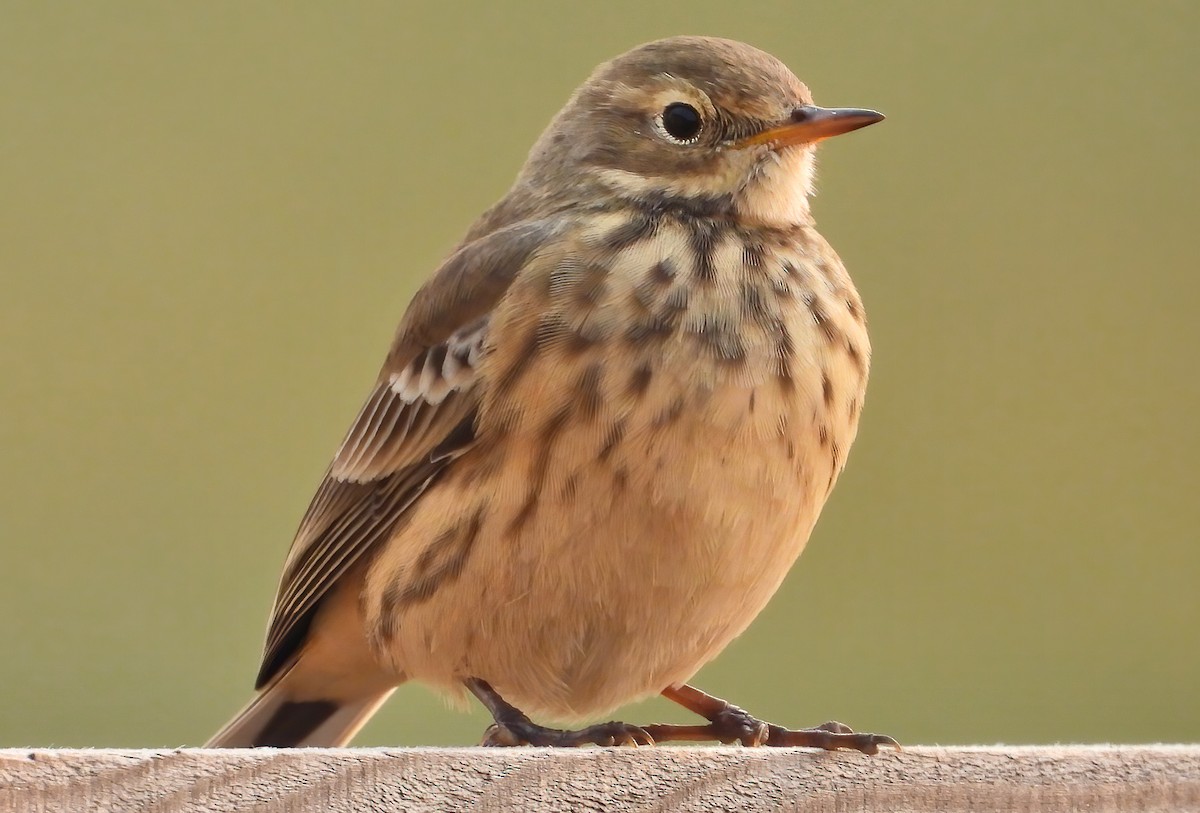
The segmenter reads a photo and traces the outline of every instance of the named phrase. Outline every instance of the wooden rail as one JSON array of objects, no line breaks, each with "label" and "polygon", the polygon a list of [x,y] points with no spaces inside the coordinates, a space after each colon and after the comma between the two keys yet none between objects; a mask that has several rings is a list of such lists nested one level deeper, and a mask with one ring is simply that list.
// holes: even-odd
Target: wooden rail
[{"label": "wooden rail", "polygon": [[1007,811],[1200,811],[1200,746],[996,747],[958,748],[915,747],[876,756],[762,748],[511,749],[95,750],[0,750],[0,812],[99,811],[303,813],[309,811],[594,811]]}]

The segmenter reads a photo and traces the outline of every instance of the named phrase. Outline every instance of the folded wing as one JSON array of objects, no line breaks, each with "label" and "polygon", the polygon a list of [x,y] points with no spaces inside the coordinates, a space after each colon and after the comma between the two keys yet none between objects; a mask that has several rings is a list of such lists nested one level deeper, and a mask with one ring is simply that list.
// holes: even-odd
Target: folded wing
[{"label": "folded wing", "polygon": [[454,460],[469,449],[475,437],[475,415],[480,396],[477,377],[478,364],[488,346],[488,315],[527,260],[562,230],[555,221],[521,222],[466,244],[453,254],[414,298],[397,333],[391,351],[372,392],[344,440],[303,519],[285,564],[268,631],[264,655],[256,686],[262,688],[297,654],[319,603],[336,581],[367,553],[390,538],[410,508]]}]

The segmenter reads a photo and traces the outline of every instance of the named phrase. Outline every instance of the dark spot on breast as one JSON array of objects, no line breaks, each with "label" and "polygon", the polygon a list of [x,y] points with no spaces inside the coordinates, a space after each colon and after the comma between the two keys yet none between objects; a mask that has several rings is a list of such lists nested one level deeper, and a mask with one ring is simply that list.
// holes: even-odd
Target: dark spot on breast
[{"label": "dark spot on breast", "polygon": [[724,362],[735,363],[743,363],[747,356],[747,348],[739,330],[734,326],[712,315],[705,315],[705,317],[689,326],[689,332],[694,335],[701,345],[711,357]]},{"label": "dark spot on breast", "polygon": [[587,420],[594,420],[599,414],[603,405],[602,387],[603,383],[603,367],[601,363],[596,362],[587,366],[579,378],[576,385],[576,402],[580,416]]},{"label": "dark spot on breast", "polygon": [[609,267],[595,263],[589,263],[580,269],[572,281],[571,290],[573,303],[577,308],[586,309],[593,307],[604,299],[608,286],[608,278],[611,272]]},{"label": "dark spot on breast", "polygon": [[603,244],[606,249],[618,251],[653,236],[657,231],[659,224],[659,218],[652,213],[641,210],[634,210],[629,216],[627,221],[604,235]]},{"label": "dark spot on breast", "polygon": [[863,319],[863,316],[860,304],[852,298],[848,298],[845,300],[848,313],[857,321],[861,323]]},{"label": "dark spot on breast", "polygon": [[577,495],[579,481],[579,477],[578,473],[571,473],[564,481],[560,491],[560,497],[562,501],[567,502],[573,501]]},{"label": "dark spot on breast", "polygon": [[621,442],[624,437],[627,430],[627,423],[625,419],[619,419],[611,424],[605,433],[605,440],[597,459],[602,462],[607,461],[613,452]]},{"label": "dark spot on breast", "polygon": [[682,396],[676,396],[665,409],[659,411],[652,420],[652,425],[656,428],[662,428],[670,425],[677,421],[684,411],[685,403]]},{"label": "dark spot on breast", "polygon": [[661,285],[668,285],[673,281],[677,273],[674,262],[669,258],[664,258],[651,267],[648,278]]},{"label": "dark spot on breast", "polygon": [[776,361],[775,371],[776,375],[776,379],[782,393],[787,396],[794,394],[796,387],[791,363],[790,359],[779,357]]},{"label": "dark spot on breast", "polygon": [[525,502],[508,527],[508,533],[513,536],[525,526],[535,513],[539,494],[544,486],[559,435],[564,431],[574,413],[574,406],[569,403],[564,406],[541,427],[537,443],[537,454],[531,463],[526,485],[528,490]]},{"label": "dark spot on breast", "polygon": [[558,437],[566,427],[574,412],[573,404],[567,404],[562,407],[543,426],[540,433],[540,451],[539,458],[545,459],[541,465],[535,468],[532,479],[540,483],[545,474],[544,470]]},{"label": "dark spot on breast", "polygon": [[686,286],[678,285],[669,290],[663,299],[661,307],[652,313],[643,315],[633,319],[624,336],[629,343],[639,344],[648,341],[665,339],[674,333],[687,309],[689,296]]},{"label": "dark spot on breast", "polygon": [[840,332],[818,300],[814,297],[807,303],[815,324],[828,342],[833,343],[839,338]]},{"label": "dark spot on breast", "polygon": [[745,242],[743,246],[742,260],[744,265],[748,268],[753,269],[757,269],[764,266],[765,249],[761,243],[753,242]]},{"label": "dark spot on breast", "polygon": [[571,330],[566,333],[565,341],[561,344],[569,356],[576,357],[581,355],[593,348],[599,343],[601,337],[596,335],[594,331],[582,330]]},{"label": "dark spot on breast", "polygon": [[832,381],[827,371],[822,371],[822,394],[824,402],[827,407],[831,406],[834,399],[834,390]]},{"label": "dark spot on breast", "polygon": [[604,321],[597,317],[593,308],[588,308],[585,312],[572,314],[569,320],[567,314],[560,312],[545,313],[539,322],[538,329],[538,349],[548,352],[552,349],[562,349],[569,357],[578,357],[608,338],[609,327]]},{"label": "dark spot on breast", "polygon": [[717,222],[710,220],[692,220],[687,223],[689,230],[689,244],[693,253],[694,265],[694,276],[697,281],[707,284],[715,280],[716,274],[714,263],[714,254],[722,228]]},{"label": "dark spot on breast", "polygon": [[518,534],[528,523],[532,518],[536,511],[538,500],[538,492],[531,490],[527,494],[524,503],[507,528],[507,532],[510,536]]},{"label": "dark spot on breast", "polygon": [[628,485],[628,470],[622,466],[616,468],[613,473],[614,490],[617,492],[622,492],[626,490]]},{"label": "dark spot on breast", "polygon": [[384,593],[381,609],[383,617],[394,616],[402,608],[428,600],[440,587],[457,579],[460,575],[478,538],[483,522],[484,510],[481,506],[467,520],[449,527],[436,537],[422,552],[405,581],[391,585]]},{"label": "dark spot on breast", "polygon": [[748,318],[760,324],[768,316],[769,312],[764,298],[762,289],[760,285],[750,280],[742,280],[740,286],[742,312]]},{"label": "dark spot on breast", "polygon": [[458,532],[458,527],[450,527],[434,538],[433,542],[424,549],[413,566],[412,575],[419,580],[427,576],[437,558],[446,546],[452,542]]},{"label": "dark spot on breast", "polygon": [[796,389],[793,374],[795,351],[794,342],[791,334],[783,320],[776,317],[773,323],[771,333],[774,344],[774,351],[776,371],[776,376],[784,393],[790,395]]},{"label": "dark spot on breast", "polygon": [[828,446],[830,436],[828,428],[826,424],[822,423],[817,426],[819,441],[822,447]]},{"label": "dark spot on breast", "polygon": [[538,328],[527,332],[519,350],[506,358],[507,364],[499,370],[496,379],[496,388],[499,393],[509,392],[538,357],[538,351],[543,341],[542,335],[543,327],[540,323]]},{"label": "dark spot on breast", "polygon": [[855,344],[848,338],[845,344],[845,348],[850,358],[855,365],[861,375],[866,373],[866,361],[862,353]]},{"label": "dark spot on breast", "polygon": [[648,363],[643,363],[634,368],[629,380],[629,392],[636,397],[640,397],[645,394],[650,384],[652,377],[652,369]]},{"label": "dark spot on breast", "polygon": [[[674,279],[675,271],[673,262],[669,259],[664,259],[652,266],[646,276],[632,288],[632,296],[635,306],[633,310],[635,314],[644,314],[651,311],[662,295],[664,288],[670,286]],[[686,297],[683,304],[686,306]]]},{"label": "dark spot on breast", "polygon": [[625,339],[628,343],[639,345],[647,342],[664,340],[674,332],[674,324],[660,313],[650,314],[643,318],[632,321],[625,333]]},{"label": "dark spot on breast", "polygon": [[827,484],[827,494],[831,491],[843,466],[842,452],[837,442],[833,442],[830,447],[831,461],[830,475]]}]

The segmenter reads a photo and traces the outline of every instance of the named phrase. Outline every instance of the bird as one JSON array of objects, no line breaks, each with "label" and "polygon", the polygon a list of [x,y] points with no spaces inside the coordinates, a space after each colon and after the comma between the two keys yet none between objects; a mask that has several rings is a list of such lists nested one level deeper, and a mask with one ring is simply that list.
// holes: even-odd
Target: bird
[{"label": "bird", "polygon": [[[876,751],[897,741],[832,722],[796,730],[769,723],[687,682],[748,626],[770,599],[801,552],[847,459],[863,406],[871,352],[862,300],[837,254],[816,230],[810,208],[818,142],[883,120],[873,109],[820,107],[784,62],[746,43],[682,35],[641,45],[597,67],[538,138],[509,192],[483,213],[410,302],[369,396],[338,450],[302,520],[284,564],[252,701],[208,742],[209,747],[345,745],[401,683],[419,681],[461,703],[475,696],[494,717],[480,744],[494,746],[605,746],[684,741]],[[597,722],[628,702],[661,694],[707,721],[696,725]]]}]

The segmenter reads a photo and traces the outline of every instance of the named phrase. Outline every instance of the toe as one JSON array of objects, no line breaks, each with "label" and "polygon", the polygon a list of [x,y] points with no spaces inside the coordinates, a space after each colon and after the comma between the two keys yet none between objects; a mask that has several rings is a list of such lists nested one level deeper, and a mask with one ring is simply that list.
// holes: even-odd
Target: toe
[{"label": "toe", "polygon": [[585,730],[589,740],[593,744],[601,746],[630,746],[655,745],[654,738],[644,729],[638,726],[617,722],[611,722]]},{"label": "toe", "polygon": [[854,733],[842,724],[827,724],[816,728],[792,730],[770,725],[770,732],[766,744],[772,746],[793,747],[797,746],[818,748],[829,751],[844,750],[856,750],[868,755],[875,755],[881,745],[899,748],[895,740],[888,736],[866,733]]}]

